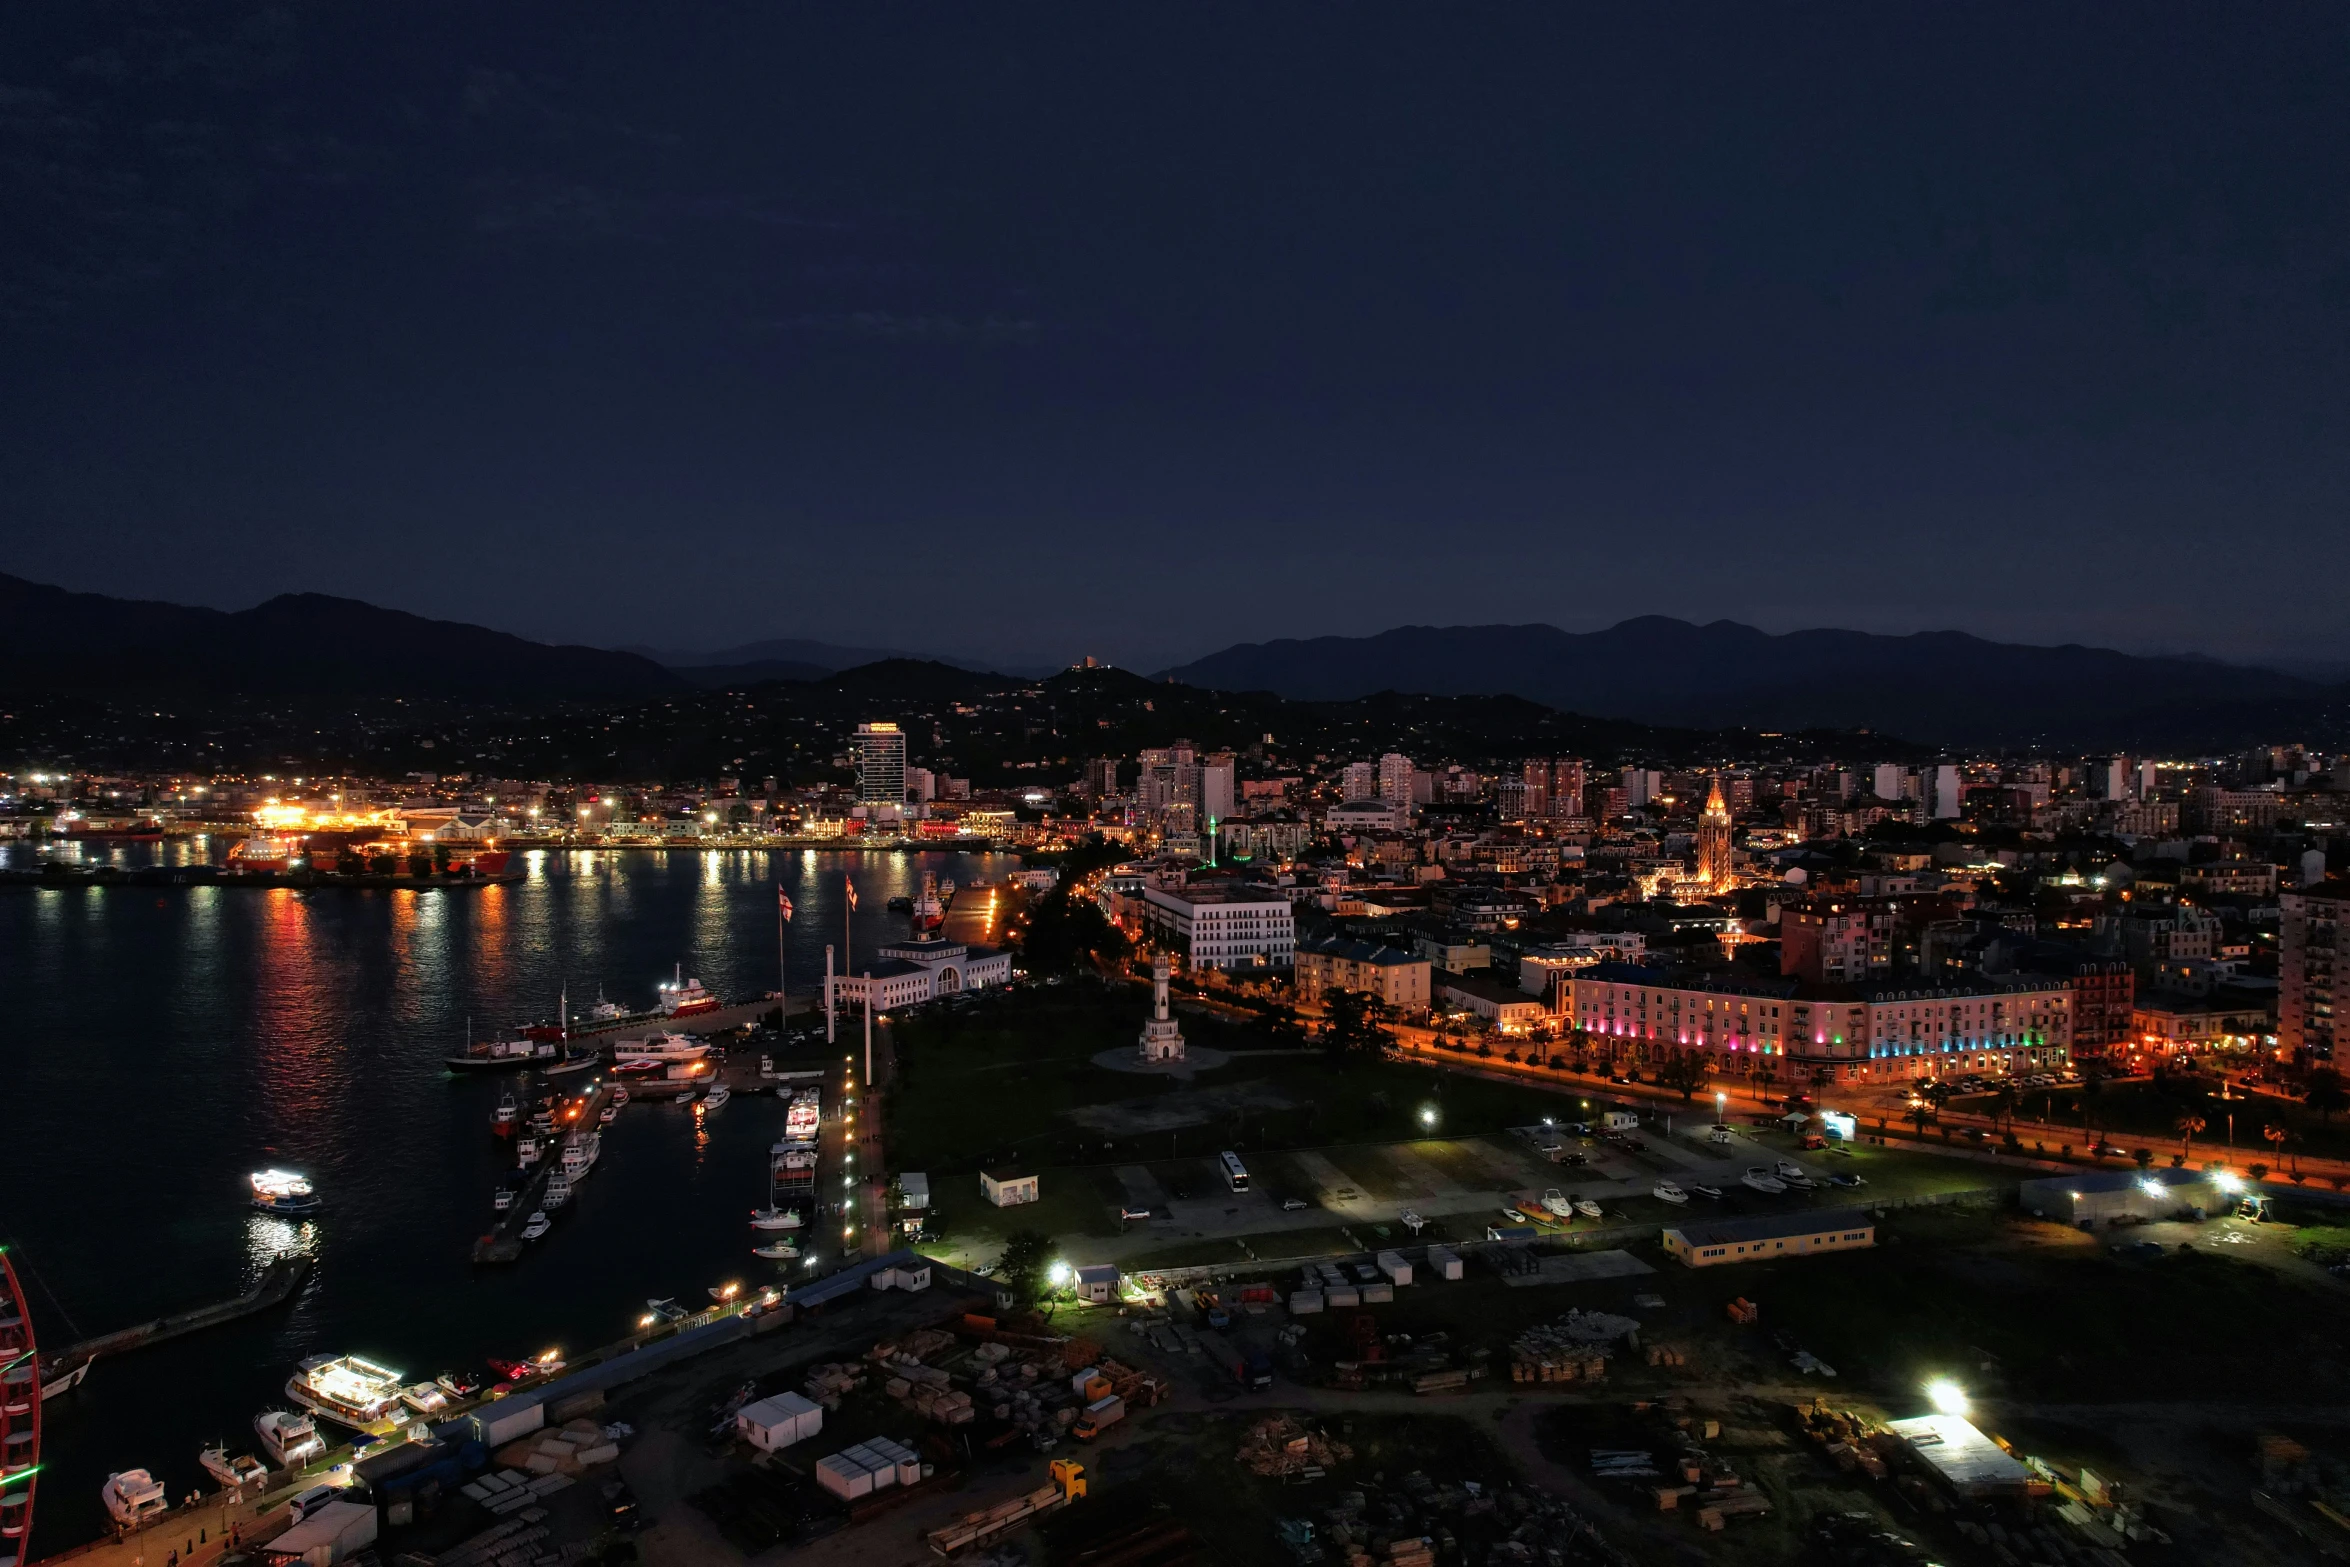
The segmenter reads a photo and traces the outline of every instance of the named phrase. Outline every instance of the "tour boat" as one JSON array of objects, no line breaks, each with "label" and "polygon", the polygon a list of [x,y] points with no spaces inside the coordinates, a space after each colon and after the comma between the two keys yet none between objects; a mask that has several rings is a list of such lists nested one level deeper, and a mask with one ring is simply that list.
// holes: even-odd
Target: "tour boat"
[{"label": "tour boat", "polygon": [[402,1373],[358,1357],[319,1355],[303,1359],[285,1387],[286,1397],[312,1412],[363,1431],[379,1423],[394,1411],[403,1382]]},{"label": "tour boat", "polygon": [[268,1467],[249,1454],[229,1454],[224,1441],[204,1449],[199,1456],[200,1465],[225,1489],[258,1484],[268,1479]]},{"label": "tour boat", "polygon": [[798,1256],[798,1247],[792,1242],[785,1239],[753,1247],[754,1255],[769,1259],[790,1259]]},{"label": "tour boat", "polygon": [[821,1118],[821,1092],[815,1088],[803,1088],[794,1092],[787,1113],[786,1137],[795,1140],[812,1139],[818,1135]]},{"label": "tour boat", "polygon": [[753,1228],[765,1231],[790,1230],[800,1228],[804,1220],[797,1210],[770,1206],[753,1211],[750,1222]]},{"label": "tour boat", "polygon": [[249,1181],[254,1206],[263,1211],[283,1215],[302,1215],[316,1212],[322,1205],[311,1182],[304,1176],[284,1170],[270,1169],[250,1174]]},{"label": "tour boat", "polygon": [[[555,1210],[568,1203],[574,1193],[571,1180],[559,1171],[548,1176],[542,1199],[543,1209],[549,1211]],[[533,1222],[543,1215],[533,1214]]]},{"label": "tour boat", "polygon": [[551,1222],[544,1210],[532,1213],[521,1232],[521,1238],[526,1241],[536,1241],[544,1237],[551,1229]]},{"label": "tour boat", "polygon": [[1603,1216],[1602,1209],[1596,1201],[1588,1199],[1576,1199],[1573,1204],[1575,1211],[1584,1217],[1593,1220],[1600,1220]]},{"label": "tour boat", "polygon": [[572,1134],[565,1143],[562,1154],[562,1174],[575,1183],[591,1171],[600,1155],[600,1135],[592,1132]]},{"label": "tour boat", "polygon": [[1685,1205],[1689,1199],[1688,1193],[1676,1184],[1669,1182],[1659,1182],[1652,1190],[1652,1195],[1659,1199],[1675,1205]]},{"label": "tour boat", "polygon": [[1741,1178],[1743,1184],[1756,1191],[1768,1194],[1785,1193],[1786,1185],[1772,1174],[1768,1168],[1763,1166],[1754,1166],[1747,1169]]},{"label": "tour boat", "polygon": [[324,1441],[318,1436],[314,1422],[308,1416],[285,1410],[270,1410],[256,1417],[254,1427],[257,1436],[272,1462],[285,1469],[298,1469],[318,1459],[327,1451]]},{"label": "tour boat", "polygon": [[531,1133],[526,1133],[517,1138],[517,1155],[519,1166],[525,1168],[537,1162],[543,1156],[544,1148],[541,1136]]},{"label": "tour boat", "polygon": [[721,1083],[713,1086],[699,1103],[703,1110],[713,1110],[723,1106],[732,1095],[726,1084]]},{"label": "tour boat", "polygon": [[659,1010],[664,1017],[674,1017],[718,1009],[720,1004],[719,998],[705,988],[698,978],[687,978],[682,975],[682,964],[678,964],[674,980],[659,985]]},{"label": "tour boat", "polygon": [[109,1514],[117,1525],[127,1530],[169,1510],[169,1503],[164,1486],[143,1468],[110,1474],[102,1489],[102,1498]]}]

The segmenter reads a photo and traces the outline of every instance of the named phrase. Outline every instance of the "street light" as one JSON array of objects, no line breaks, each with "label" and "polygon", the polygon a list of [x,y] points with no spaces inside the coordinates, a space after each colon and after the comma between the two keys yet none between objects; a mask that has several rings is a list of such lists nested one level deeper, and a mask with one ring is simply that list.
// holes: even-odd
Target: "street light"
[{"label": "street light", "polygon": [[1420,1118],[1423,1126],[1432,1129],[1438,1124],[1438,1111],[1432,1106],[1427,1106],[1422,1109]]},{"label": "street light", "polygon": [[1962,1417],[1969,1413],[1970,1405],[1966,1391],[1948,1378],[1936,1378],[1927,1383],[1924,1390],[1936,1413],[1947,1416]]}]

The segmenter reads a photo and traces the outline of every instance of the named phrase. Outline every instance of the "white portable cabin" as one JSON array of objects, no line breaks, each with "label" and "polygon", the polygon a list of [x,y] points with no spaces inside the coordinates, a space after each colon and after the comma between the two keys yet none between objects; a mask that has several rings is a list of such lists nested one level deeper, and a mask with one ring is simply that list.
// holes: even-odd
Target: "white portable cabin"
[{"label": "white portable cabin", "polygon": [[1448,1247],[1432,1246],[1427,1249],[1426,1260],[1430,1272],[1439,1278],[1450,1281],[1460,1280],[1463,1275],[1463,1266],[1460,1257]]},{"label": "white portable cabin", "polygon": [[737,1433],[759,1450],[772,1452],[817,1435],[821,1431],[823,1411],[821,1406],[797,1393],[787,1392],[747,1405],[736,1413]]}]

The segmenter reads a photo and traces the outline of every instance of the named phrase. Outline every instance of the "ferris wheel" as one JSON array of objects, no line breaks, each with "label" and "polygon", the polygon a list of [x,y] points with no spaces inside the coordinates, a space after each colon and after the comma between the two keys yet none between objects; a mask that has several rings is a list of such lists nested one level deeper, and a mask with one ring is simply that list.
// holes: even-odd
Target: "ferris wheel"
[{"label": "ferris wheel", "polygon": [[0,1246],[0,1567],[19,1567],[28,1557],[34,1491],[39,1467],[41,1395],[40,1369],[28,1303],[5,1248]]}]

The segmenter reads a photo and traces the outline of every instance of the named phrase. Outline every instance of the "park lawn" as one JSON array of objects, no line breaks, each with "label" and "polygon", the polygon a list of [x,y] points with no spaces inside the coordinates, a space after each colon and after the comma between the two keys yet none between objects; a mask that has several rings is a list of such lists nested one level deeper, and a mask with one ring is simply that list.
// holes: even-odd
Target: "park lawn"
[{"label": "park lawn", "polygon": [[[2322,1116],[2295,1102],[2262,1096],[2221,1100],[2209,1095],[2166,1092],[2150,1081],[2102,1084],[2092,1093],[2079,1086],[2024,1094],[2014,1129],[2026,1146],[2039,1141],[2052,1150],[2067,1142],[2081,1149],[2090,1142],[2089,1123],[2100,1127],[2111,1141],[2126,1148],[2149,1147],[2163,1164],[2182,1150],[2178,1119],[2190,1111],[2206,1122],[2189,1149],[2194,1164],[2221,1158],[2238,1165],[2258,1160],[2282,1170],[2287,1158],[2262,1137],[2265,1125],[2282,1124],[2294,1135],[2298,1152],[2319,1157],[2350,1158],[2350,1115]],[[1983,1095],[1951,1100],[1952,1108],[1985,1113]],[[2232,1143],[2228,1118],[2233,1115]]]},{"label": "park lawn", "polygon": [[[1238,1052],[1229,1066],[1197,1074],[1192,1082],[1111,1071],[1092,1062],[1095,1053],[1131,1044],[1142,1014],[1142,991],[1082,982],[1063,985],[1023,985],[983,994],[956,1007],[910,1012],[892,1024],[898,1069],[885,1102],[890,1159],[895,1166],[955,1174],[1007,1162],[1041,1168],[1168,1158],[1225,1148],[1252,1151],[1396,1139],[1424,1130],[1429,1114],[1447,1135],[1472,1135],[1532,1121],[1555,1102],[1541,1091],[1418,1064],[1355,1060],[1336,1067],[1319,1055],[1247,1053],[1267,1037],[1255,1026],[1187,1011],[1182,1025],[1192,1045]],[[1070,1111],[1129,1101],[1141,1104],[1188,1091],[1245,1091],[1246,1105],[1218,1109],[1181,1131],[1109,1136],[1071,1120]]]},{"label": "park lawn", "polygon": [[1038,1202],[998,1209],[981,1195],[976,1177],[933,1178],[933,1216],[928,1227],[938,1241],[924,1248],[930,1255],[945,1256],[949,1250],[970,1250],[990,1254],[1015,1230],[1029,1229],[1056,1236],[1116,1236],[1119,1232],[1118,1212],[1119,1190],[1108,1170],[1079,1168],[1042,1172]]}]

